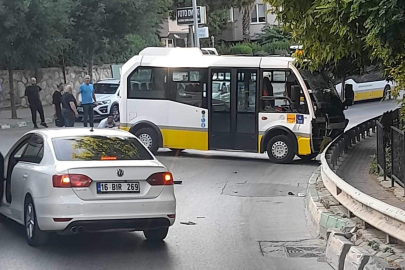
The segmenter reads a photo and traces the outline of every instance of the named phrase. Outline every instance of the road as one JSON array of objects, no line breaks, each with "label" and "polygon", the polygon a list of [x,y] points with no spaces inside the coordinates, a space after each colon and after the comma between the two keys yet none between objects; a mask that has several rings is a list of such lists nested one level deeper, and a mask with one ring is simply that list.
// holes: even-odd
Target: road
[{"label": "road", "polygon": [[[322,252],[311,252],[310,258],[296,258],[304,253],[297,253],[297,247],[316,247],[321,251],[324,243],[312,235],[307,224],[304,197],[297,196],[305,192],[307,181],[319,164],[318,160],[307,163],[297,160],[291,165],[279,165],[270,163],[265,155],[213,152],[186,151],[179,156],[174,156],[168,151],[163,151],[158,154],[158,159],[172,171],[175,179],[183,181],[181,185],[175,186],[178,205],[176,222],[163,244],[148,244],[141,233],[114,233],[92,234],[66,237],[54,236],[46,247],[32,248],[25,243],[24,228],[11,221],[0,224],[0,269],[30,269],[34,270],[61,269],[195,269],[272,269],[276,270],[307,269],[325,270],[330,268],[324,261]],[[355,105],[346,112],[353,125],[396,106],[393,102],[374,102]],[[5,152],[27,129],[0,130],[0,151]],[[185,225],[180,222],[195,222],[195,225]]]}]

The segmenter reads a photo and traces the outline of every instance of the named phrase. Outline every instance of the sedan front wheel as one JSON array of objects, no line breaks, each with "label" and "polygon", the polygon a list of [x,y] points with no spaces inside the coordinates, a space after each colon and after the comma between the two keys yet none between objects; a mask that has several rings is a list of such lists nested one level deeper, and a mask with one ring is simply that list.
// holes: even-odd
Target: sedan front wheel
[{"label": "sedan front wheel", "polygon": [[40,246],[46,244],[48,240],[48,233],[40,230],[37,221],[35,208],[33,202],[31,198],[28,198],[25,204],[25,217],[26,237],[28,245],[33,246]]}]

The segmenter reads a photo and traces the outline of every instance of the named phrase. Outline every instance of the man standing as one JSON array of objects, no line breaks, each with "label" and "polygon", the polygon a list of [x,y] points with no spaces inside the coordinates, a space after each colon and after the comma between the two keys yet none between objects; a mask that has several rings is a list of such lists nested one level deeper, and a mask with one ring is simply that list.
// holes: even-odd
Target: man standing
[{"label": "man standing", "polygon": [[36,116],[37,111],[38,111],[40,115],[41,122],[40,124],[45,127],[48,127],[45,121],[44,113],[42,104],[41,102],[39,93],[42,89],[41,87],[37,86],[36,82],[37,84],[36,78],[31,78],[30,82],[31,84],[26,88],[25,93],[25,98],[28,106],[30,107],[32,116],[32,121],[34,125],[34,128],[38,128],[37,123],[37,114]]},{"label": "man standing", "polygon": [[65,88],[64,93],[61,98],[62,104],[62,113],[64,118],[65,126],[66,127],[74,127],[75,120],[78,116],[76,100],[73,95],[72,93],[72,89],[71,85],[67,85]]},{"label": "man standing", "polygon": [[64,125],[64,121],[61,108],[62,102],[61,97],[62,99],[62,93],[64,88],[64,84],[62,83],[58,85],[52,97],[54,106],[55,116],[55,122],[57,127],[63,127]]},{"label": "man standing", "polygon": [[87,127],[88,116],[90,119],[90,126],[92,130],[94,126],[94,118],[93,103],[97,103],[95,94],[93,84],[90,83],[90,77],[91,76],[87,75],[84,78],[84,82],[79,88],[78,95],[81,94],[82,100],[81,98],[81,103],[84,111],[83,120],[84,127]]}]

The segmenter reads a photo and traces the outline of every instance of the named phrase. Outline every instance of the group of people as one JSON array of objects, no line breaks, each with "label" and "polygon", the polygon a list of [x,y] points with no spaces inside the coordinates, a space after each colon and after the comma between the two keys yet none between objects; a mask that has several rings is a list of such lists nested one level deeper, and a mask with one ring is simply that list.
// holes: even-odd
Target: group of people
[{"label": "group of people", "polygon": [[59,127],[65,126],[66,127],[74,127],[75,119],[79,116],[77,108],[80,104],[79,99],[79,95],[81,95],[81,106],[84,112],[83,119],[84,127],[88,127],[88,118],[90,118],[90,127],[93,128],[94,126],[94,117],[93,104],[97,103],[95,94],[93,84],[90,83],[90,76],[86,75],[84,79],[84,83],[80,87],[77,96],[75,97],[72,92],[73,90],[71,85],[60,84],[56,90],[53,95],[53,102],[55,110],[55,117],[56,125]]},{"label": "group of people", "polygon": [[[53,95],[55,125],[59,127],[74,127],[75,119],[79,117],[78,110],[78,104],[83,108],[83,123],[84,127],[88,127],[88,121],[92,130],[94,126],[94,114],[93,107],[97,102],[94,90],[93,84],[89,83],[91,79],[88,75],[84,77],[84,82],[80,85],[76,98],[73,94],[73,89],[71,85],[59,84]],[[30,107],[32,116],[32,121],[34,125],[34,128],[38,128],[37,123],[37,112],[39,113],[41,122],[40,125],[48,127],[45,121],[44,111],[40,97],[40,92],[42,89],[37,83],[36,78],[31,78],[30,82],[25,91],[25,98],[28,106]],[[109,117],[100,122],[99,127],[111,128],[116,126],[112,117]],[[81,96],[81,103],[79,100],[79,96]]]}]

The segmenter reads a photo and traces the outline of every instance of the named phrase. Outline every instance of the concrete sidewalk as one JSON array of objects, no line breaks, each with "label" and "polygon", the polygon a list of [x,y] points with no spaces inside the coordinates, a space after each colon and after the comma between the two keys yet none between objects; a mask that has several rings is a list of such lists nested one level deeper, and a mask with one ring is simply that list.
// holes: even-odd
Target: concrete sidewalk
[{"label": "concrete sidewalk", "polygon": [[[31,116],[31,112],[29,108],[21,107],[17,109],[17,115],[18,119],[11,119],[11,109],[4,109],[0,110],[0,130],[3,129],[17,128],[26,127],[32,127],[34,126],[32,122]],[[54,110],[53,106],[49,105],[43,106],[44,110],[45,117],[46,123],[52,123],[53,121]],[[37,112],[37,121],[39,125],[40,119],[39,115]]]},{"label": "concrete sidewalk", "polygon": [[[379,181],[377,176],[369,174],[370,168],[373,158],[376,153],[376,136],[374,133],[372,136],[367,138],[354,146],[353,148],[348,151],[348,155],[344,160],[342,164],[338,169],[337,174],[348,183],[357,189],[368,195],[386,203],[399,208],[405,210],[405,203],[395,196],[393,192],[393,188],[383,186]],[[383,184],[389,184],[388,180]]]}]

